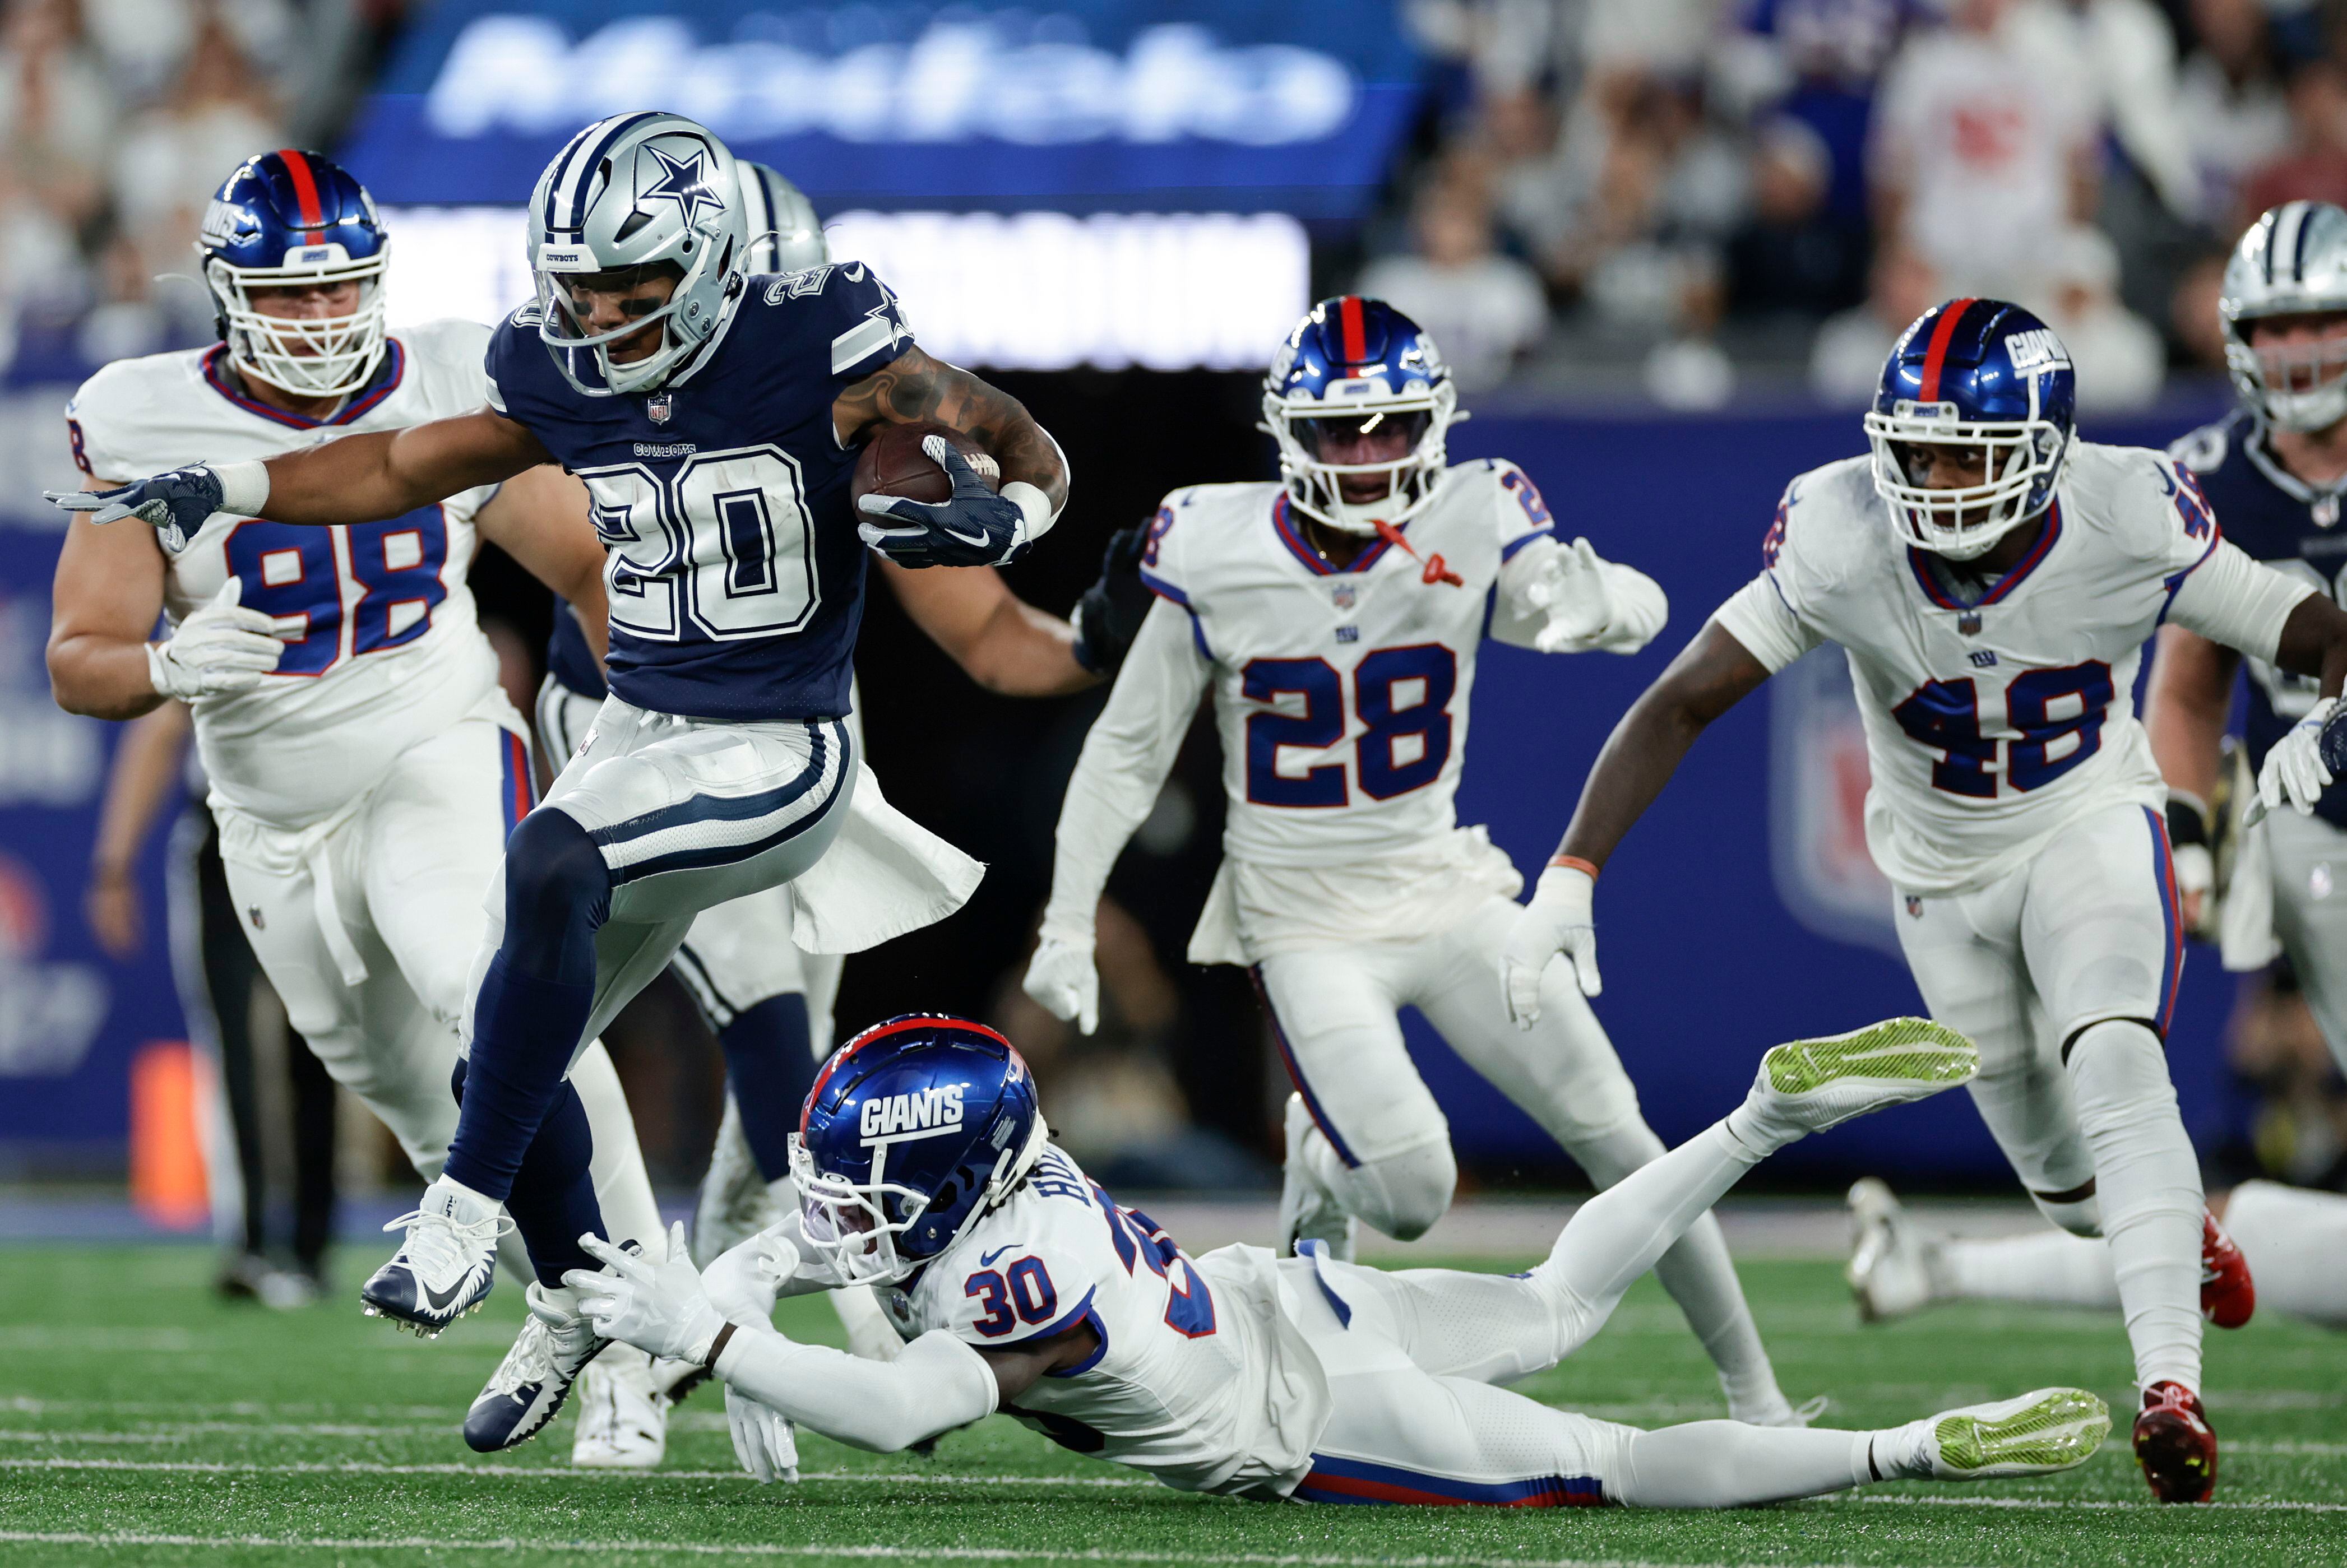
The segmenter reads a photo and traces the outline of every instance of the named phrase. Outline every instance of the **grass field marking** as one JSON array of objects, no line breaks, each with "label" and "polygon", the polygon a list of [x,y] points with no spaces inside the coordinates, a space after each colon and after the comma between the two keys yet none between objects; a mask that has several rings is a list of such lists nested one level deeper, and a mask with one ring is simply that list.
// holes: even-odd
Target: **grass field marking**
[{"label": "grass field marking", "polygon": [[[534,1466],[478,1462],[288,1461],[280,1463],[221,1460],[146,1460],[62,1458],[0,1459],[0,1471],[103,1471],[169,1473],[458,1476],[543,1480],[733,1481],[750,1483],[753,1479],[743,1470],[624,1469],[579,1469],[555,1464]],[[932,1484],[960,1487],[1064,1487],[1090,1490],[1169,1490],[1148,1479],[1116,1475],[970,1475],[907,1471],[803,1471],[802,1481]]]},{"label": "grass field marking", "polygon": [[271,1437],[343,1438],[366,1440],[415,1436],[447,1437],[460,1434],[461,1427],[454,1421],[430,1425],[353,1425],[345,1423],[199,1422],[151,1423],[131,1430],[102,1429],[55,1429],[0,1430],[0,1442],[178,1443],[195,1436],[227,1434]]},{"label": "grass field marking", "polygon": [[[1890,1495],[1868,1493],[1844,1493],[1809,1501],[1814,1502],[1848,1505],[1921,1505],[2028,1510],[2149,1512],[2159,1506],[2150,1501],[2123,1501],[2110,1500],[1944,1495]],[[2290,1500],[2239,1501],[2225,1500],[2198,1504],[2190,1511],[2235,1510],[2263,1512],[2282,1511],[2323,1513],[2347,1512],[2347,1503]]]},{"label": "grass field marking", "polygon": [[[720,1557],[815,1558],[989,1562],[1047,1562],[1112,1563],[1175,1563],[1204,1568],[1782,1568],[1778,1564],[1668,1562],[1645,1559],[1550,1559],[1455,1556],[1366,1557],[1293,1553],[1201,1553],[895,1545],[891,1544],[705,1543],[641,1541],[405,1538],[320,1538],[249,1535],[218,1537],[141,1532],[52,1532],[0,1531],[0,1543],[98,1546],[165,1546],[244,1550],[265,1548],[334,1551],[403,1550],[471,1553],[528,1552],[661,1554]],[[1822,1568],[1856,1568],[1843,1563]]]}]

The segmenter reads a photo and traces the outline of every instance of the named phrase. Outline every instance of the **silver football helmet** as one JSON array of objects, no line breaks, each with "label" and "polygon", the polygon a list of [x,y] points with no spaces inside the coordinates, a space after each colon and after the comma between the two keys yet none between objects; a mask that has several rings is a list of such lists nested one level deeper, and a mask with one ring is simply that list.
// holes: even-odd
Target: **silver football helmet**
[{"label": "silver football helmet", "polygon": [[2347,312],[2347,210],[2328,203],[2295,200],[2265,212],[2239,241],[2224,273],[2219,303],[2229,372],[2244,402],[2276,426],[2296,431],[2321,430],[2347,417],[2347,334],[2260,350],[2250,345],[2250,323],[2271,317]]},{"label": "silver football helmet", "polygon": [[[658,387],[714,334],[743,288],[749,240],[733,154],[714,134],[683,116],[641,110],[599,121],[574,137],[541,175],[530,200],[529,260],[538,287],[540,334],[573,387],[590,396],[641,392]],[[665,306],[608,331],[592,333],[572,314],[566,277],[666,264],[682,272]],[[610,348],[655,323],[663,325],[662,342],[651,354],[621,364],[611,362]],[[598,374],[591,381],[580,374],[579,356],[590,355]]]},{"label": "silver football helmet", "polygon": [[757,273],[788,273],[823,265],[829,261],[826,238],[811,202],[797,186],[769,166],[743,161],[736,166],[749,242],[747,271]]}]

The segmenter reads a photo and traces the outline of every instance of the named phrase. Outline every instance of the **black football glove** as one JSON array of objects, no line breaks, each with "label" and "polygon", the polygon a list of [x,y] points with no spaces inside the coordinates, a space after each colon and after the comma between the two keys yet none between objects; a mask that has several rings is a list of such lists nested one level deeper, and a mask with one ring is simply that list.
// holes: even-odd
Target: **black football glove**
[{"label": "black football glove", "polygon": [[103,490],[44,491],[44,497],[64,511],[87,513],[94,524],[106,524],[133,515],[155,528],[169,548],[179,550],[221,507],[223,493],[220,476],[210,466],[200,464],[169,471],[123,487]]},{"label": "black football glove", "polygon": [[1155,596],[1142,580],[1139,565],[1148,542],[1150,525],[1143,522],[1113,534],[1104,552],[1101,576],[1079,600],[1072,616],[1078,637],[1072,654],[1085,670],[1101,676],[1113,675],[1131,647]]},{"label": "black football glove", "polygon": [[[923,452],[947,472],[954,489],[947,502],[929,504],[877,494],[862,496],[857,505],[866,517],[858,525],[859,535],[868,546],[905,567],[1008,565],[1022,558],[1030,545],[1026,516],[1017,502],[991,488],[967,457],[941,436],[931,435],[923,441]],[[887,519],[899,526],[889,527],[873,519]]]}]

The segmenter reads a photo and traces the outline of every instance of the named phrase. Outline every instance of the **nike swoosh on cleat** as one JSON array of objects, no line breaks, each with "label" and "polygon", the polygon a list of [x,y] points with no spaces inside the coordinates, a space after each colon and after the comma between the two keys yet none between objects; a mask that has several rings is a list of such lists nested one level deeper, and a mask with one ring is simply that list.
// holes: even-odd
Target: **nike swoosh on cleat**
[{"label": "nike swoosh on cleat", "polygon": [[436,1312],[446,1312],[453,1302],[460,1296],[464,1288],[464,1281],[460,1280],[445,1293],[436,1292],[419,1278],[417,1286],[430,1309]]}]

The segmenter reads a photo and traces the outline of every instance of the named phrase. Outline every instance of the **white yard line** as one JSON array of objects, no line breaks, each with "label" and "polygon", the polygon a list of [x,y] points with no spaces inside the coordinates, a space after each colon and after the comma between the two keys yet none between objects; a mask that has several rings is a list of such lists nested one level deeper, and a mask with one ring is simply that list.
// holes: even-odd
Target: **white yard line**
[{"label": "white yard line", "polygon": [[0,1542],[86,1546],[164,1546],[248,1550],[257,1547],[328,1551],[398,1550],[485,1553],[523,1552],[800,1559],[828,1558],[1008,1563],[1037,1561],[1078,1563],[1175,1563],[1204,1568],[1233,1564],[1233,1568],[1764,1568],[1759,1564],[1666,1563],[1642,1559],[1549,1559],[1437,1555],[1360,1557],[1328,1554],[1054,1550],[857,1543],[692,1543],[642,1541],[403,1538],[319,1538],[250,1535],[216,1537],[164,1533],[0,1532]]}]

